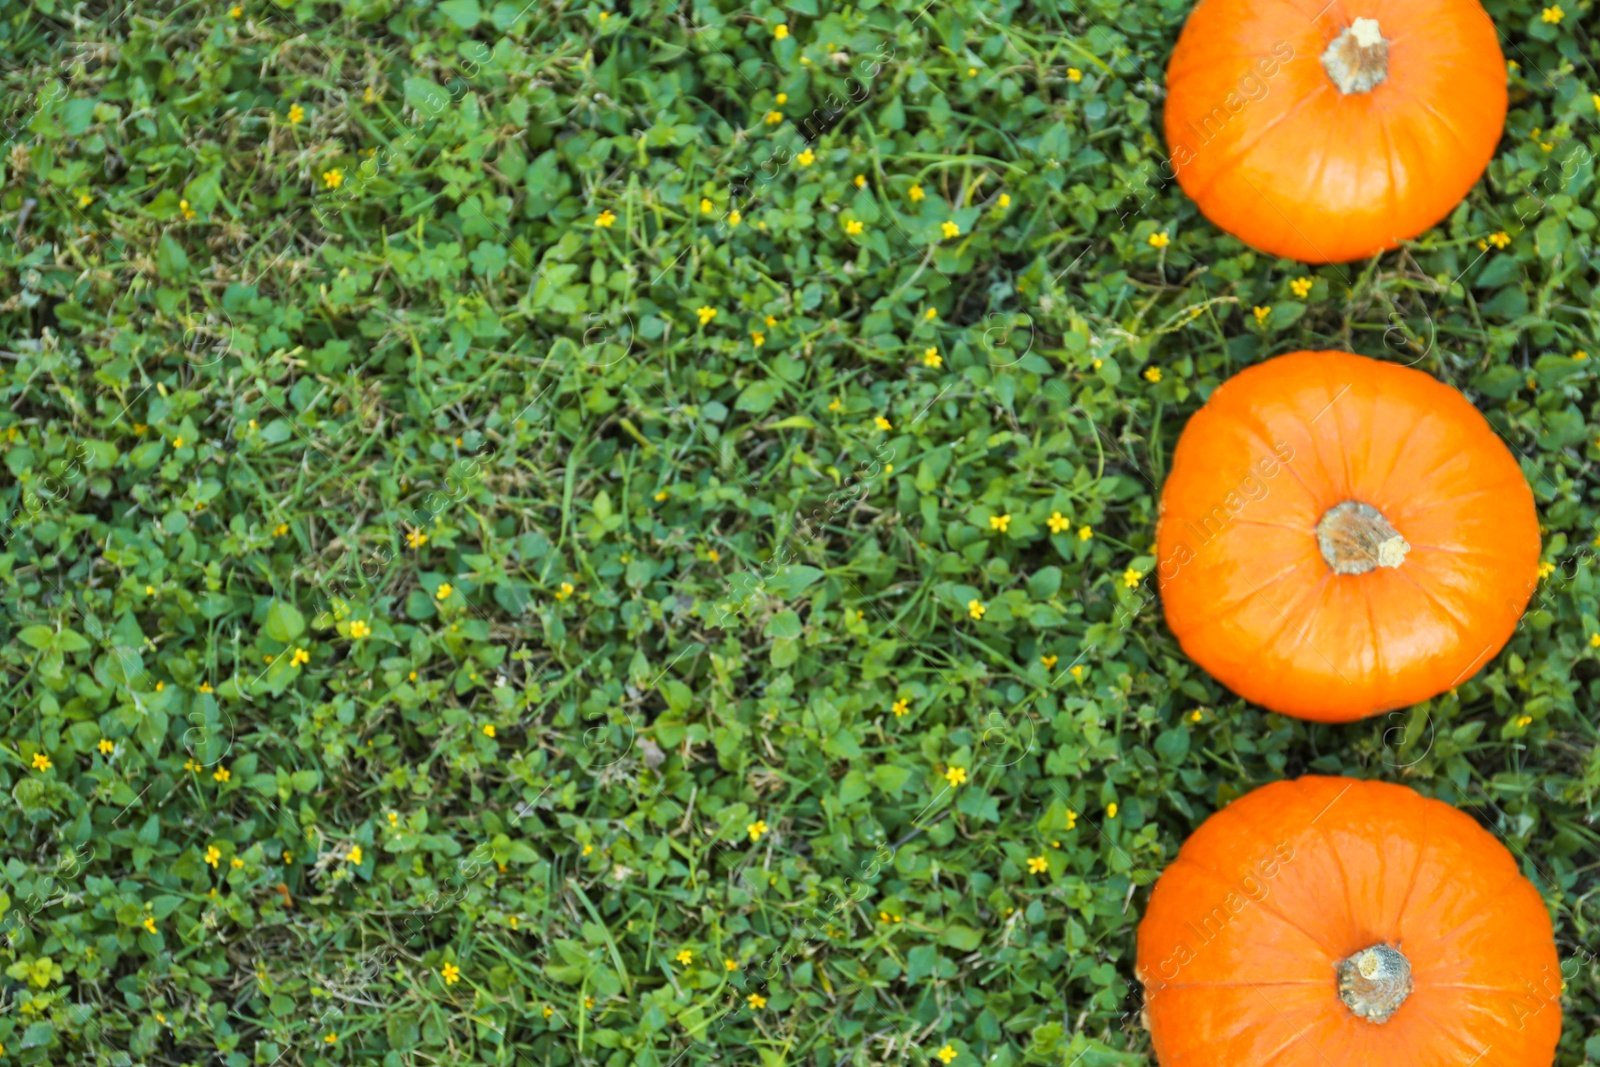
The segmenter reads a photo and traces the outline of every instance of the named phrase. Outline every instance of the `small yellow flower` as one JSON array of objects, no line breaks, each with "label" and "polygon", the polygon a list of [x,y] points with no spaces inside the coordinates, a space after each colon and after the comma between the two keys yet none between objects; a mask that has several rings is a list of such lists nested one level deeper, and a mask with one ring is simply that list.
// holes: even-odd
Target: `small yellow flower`
[{"label": "small yellow flower", "polygon": [[569,582],[563,582],[555,594],[555,598],[559,601],[564,601],[572,595],[576,588]]},{"label": "small yellow flower", "polygon": [[937,308],[930,307],[926,311],[924,316],[926,320],[931,321],[935,320],[938,315]]},{"label": "small yellow flower", "polygon": [[796,161],[803,167],[809,167],[815,162],[815,154],[808,148],[799,153],[796,157]]},{"label": "small yellow flower", "polygon": [[98,742],[97,748],[100,753],[108,755],[115,751],[115,744],[108,739],[103,739]]},{"label": "small yellow flower", "polygon": [[459,981],[461,973],[459,968],[452,963],[445,963],[440,970],[440,974],[447,986],[452,985]]},{"label": "small yellow flower", "polygon": [[967,773],[964,768],[956,766],[950,766],[943,776],[952,788],[958,787],[967,781]]},{"label": "small yellow flower", "polygon": [[1122,578],[1124,585],[1128,588],[1136,588],[1144,576],[1142,572],[1134,568],[1130,567],[1123,572]]},{"label": "small yellow flower", "polygon": [[336,1044],[338,1039],[336,1035],[330,1032],[324,1036],[324,1042],[329,1045]]},{"label": "small yellow flower", "polygon": [[970,67],[966,70],[969,77],[974,77],[977,75],[978,71],[976,67]]},{"label": "small yellow flower", "polygon": [[336,189],[340,187],[344,179],[342,169],[338,168],[331,168],[322,174],[322,179],[326,188],[332,189]]},{"label": "small yellow flower", "polygon": [[961,232],[959,225],[953,221],[947,221],[941,224],[941,229],[942,233],[945,238],[953,238],[959,236]]},{"label": "small yellow flower", "polygon": [[1009,194],[1002,193],[998,199],[998,206],[1003,209],[1009,207],[1011,203],[1011,199]]},{"label": "small yellow flower", "polygon": [[207,847],[204,856],[204,862],[214,868],[218,867],[221,854],[220,850],[216,846],[212,845]]},{"label": "small yellow flower", "polygon": [[708,214],[712,212],[714,208],[713,202],[707,198],[703,198],[700,202],[700,210],[702,214]]},{"label": "small yellow flower", "polygon": [[1118,805],[1114,802],[1109,804],[1106,810],[1107,816],[1110,820],[1116,818],[1118,811]]},{"label": "small yellow flower", "polygon": [[372,631],[369,625],[365,621],[359,620],[353,620],[350,625],[350,635],[352,639],[359,640],[370,635]]},{"label": "small yellow flower", "polygon": [[45,755],[41,752],[34,754],[31,760],[31,764],[35,770],[42,771],[50,770],[53,765],[52,761]]},{"label": "small yellow flower", "polygon": [[548,1019],[553,1016],[555,1009],[550,1005],[546,1004],[542,1010],[542,1014],[545,1019]]},{"label": "small yellow flower", "polygon": [[223,767],[219,767],[212,775],[214,780],[220,783],[225,783],[231,780],[231,771]]},{"label": "small yellow flower", "polygon": [[787,103],[788,97],[786,93],[781,92],[776,94],[775,101],[777,104],[782,105]]},{"label": "small yellow flower", "polygon": [[1543,9],[1541,13],[1541,20],[1546,23],[1553,24],[1558,24],[1564,19],[1564,10],[1558,5],[1553,5]]},{"label": "small yellow flower", "polygon": [[1588,357],[1587,351],[1579,350],[1572,353],[1570,358],[1577,362],[1586,361]]},{"label": "small yellow flower", "polygon": [[920,184],[913,184],[908,191],[908,197],[913,203],[922,201],[925,197],[925,192],[923,188]]},{"label": "small yellow flower", "polygon": [[939,368],[942,364],[942,358],[935,347],[927,347],[923,354],[923,363],[927,366],[934,368]]},{"label": "small yellow flower", "polygon": [[243,9],[241,5],[235,5],[230,8],[228,13],[231,18],[236,19],[242,17]]},{"label": "small yellow flower", "polygon": [[1153,233],[1148,237],[1147,242],[1152,248],[1161,249],[1167,247],[1170,243],[1170,235],[1165,231]]},{"label": "small yellow flower", "polygon": [[1292,280],[1289,287],[1296,297],[1305,298],[1310,292],[1314,284],[1311,278],[1307,277],[1303,277]]},{"label": "small yellow flower", "polygon": [[759,331],[751,331],[750,335],[751,337],[753,346],[758,348],[763,346],[765,341],[765,335]]},{"label": "small yellow flower", "polygon": [[420,530],[410,530],[406,536],[406,540],[409,547],[417,549],[426,544],[429,538],[427,534]]},{"label": "small yellow flower", "polygon": [[703,305],[695,310],[701,326],[709,324],[718,314],[718,310],[709,306]]},{"label": "small yellow flower", "polygon": [[454,588],[448,583],[441,583],[437,589],[435,595],[437,600],[442,601],[449,598]]},{"label": "small yellow flower", "polygon": [[1036,874],[1044,873],[1048,871],[1048,862],[1044,856],[1041,855],[1036,857],[1029,857],[1027,861],[1029,873]]},{"label": "small yellow flower", "polygon": [[935,1053],[936,1057],[943,1063],[947,1065],[954,1061],[959,1054],[952,1045],[947,1043]]},{"label": "small yellow flower", "polygon": [[[147,915],[142,924],[147,931],[152,934],[157,932],[156,924],[154,918]],[[159,1017],[163,1023],[165,1022],[164,1018]]]},{"label": "small yellow flower", "polygon": [[829,403],[827,410],[835,412],[842,410],[842,398],[836,397]]},{"label": "small yellow flower", "polygon": [[789,30],[786,24],[779,24],[774,29],[774,39],[781,40],[788,38],[789,34]]},{"label": "small yellow flower", "polygon": [[845,228],[848,235],[854,236],[862,234],[864,229],[863,223],[857,220],[850,220],[845,223]]},{"label": "small yellow flower", "polygon": [[768,832],[768,826],[763,820],[759,819],[747,825],[747,832],[751,841],[754,842],[758,841],[762,835]]},{"label": "small yellow flower", "polygon": [[1511,243],[1511,237],[1504,231],[1497,231],[1488,238],[1489,243],[1499,249],[1503,249]]},{"label": "small yellow flower", "polygon": [[1082,665],[1075,665],[1069,669],[1069,672],[1075,680],[1081,680],[1084,672],[1084,669]]},{"label": "small yellow flower", "polygon": [[1252,310],[1255,319],[1258,324],[1264,323],[1267,318],[1270,314],[1270,307],[1255,306]]},{"label": "small yellow flower", "polygon": [[234,869],[242,869],[245,865],[245,861],[237,856],[234,856],[230,861],[230,866]]},{"label": "small yellow flower", "polygon": [[1591,94],[1591,101],[1597,112],[1600,112],[1600,94]]},{"label": "small yellow flower", "polygon": [[305,114],[303,107],[297,103],[291,105],[288,112],[288,118],[291,124],[297,124],[304,120]]},{"label": "small yellow flower", "polygon": [[87,208],[93,201],[93,196],[87,192],[80,195],[78,202],[80,208]]},{"label": "small yellow flower", "polygon": [[202,682],[197,690],[200,693],[205,694],[209,694],[213,692],[213,689],[208,682]]},{"label": "small yellow flower", "polygon": [[297,667],[302,666],[309,662],[310,658],[309,652],[303,648],[296,648],[291,658],[291,667]]},{"label": "small yellow flower", "polygon": [[155,687],[155,691],[160,692],[164,691],[164,682],[157,680]]},{"label": "small yellow flower", "polygon": [[725,970],[730,972],[738,970],[739,965],[736,961],[730,958],[726,958],[724,961]]},{"label": "small yellow flower", "polygon": [[1058,656],[1054,654],[1047,654],[1042,656],[1040,662],[1049,670],[1053,669],[1058,661]]},{"label": "small yellow flower", "polygon": [[482,728],[482,733],[487,737],[493,739],[496,737],[496,727],[492,724],[485,724]]},{"label": "small yellow flower", "polygon": [[1531,716],[1524,715],[1518,718],[1515,723],[1518,728],[1525,727],[1531,724],[1533,720]]},{"label": "small yellow flower", "polygon": [[1067,71],[1068,80],[1073,83],[1081,83],[1083,75],[1080,69],[1073,67],[1069,67]]},{"label": "small yellow flower", "polygon": [[892,429],[892,425],[889,419],[881,415],[874,418],[874,423],[877,428],[883,431],[888,431]]},{"label": "small yellow flower", "polygon": [[1550,561],[1543,561],[1539,564],[1538,573],[1541,579],[1549,577],[1556,569],[1556,564]]},{"label": "small yellow flower", "polygon": [[728,224],[732,227],[736,227],[740,225],[742,221],[742,213],[738,210],[732,210],[728,217]]},{"label": "small yellow flower", "polygon": [[691,950],[685,948],[678,953],[675,958],[677,962],[683,965],[691,964],[693,956]]},{"label": "small yellow flower", "polygon": [[585,1009],[592,1009],[595,1005],[595,1001],[593,997],[585,997],[584,1004]]},{"label": "small yellow flower", "polygon": [[1080,540],[1087,541],[1093,537],[1093,532],[1091,527],[1087,525],[1082,525],[1078,531],[1078,536]]},{"label": "small yellow flower", "polygon": [[1191,722],[1198,723],[1202,721],[1203,715],[1202,711],[1197,709],[1191,713],[1189,717]]},{"label": "small yellow flower", "polygon": [[653,498],[658,502],[663,502],[668,499],[668,490],[660,490]]},{"label": "small yellow flower", "polygon": [[864,187],[866,183],[865,175],[856,175],[853,179],[853,184],[859,189]]},{"label": "small yellow flower", "polygon": [[172,446],[176,450],[184,447],[184,439],[180,436],[173,438]]},{"label": "small yellow flower", "polygon": [[199,763],[191,759],[185,761],[184,769],[193,773],[197,773],[202,769]]},{"label": "small yellow flower", "polygon": [[988,519],[991,530],[1003,533],[1008,532],[1009,524],[1012,517],[1008,514],[1004,514],[999,516],[992,516]]},{"label": "small yellow flower", "polygon": [[747,996],[747,1003],[752,1010],[758,1010],[764,1007],[767,1003],[767,998],[759,994],[753,993]]},{"label": "small yellow flower", "polygon": [[1145,371],[1143,375],[1147,380],[1153,383],[1159,382],[1162,377],[1162,373],[1159,367],[1152,366]]},{"label": "small yellow flower", "polygon": [[369,104],[373,103],[377,100],[376,89],[372,86],[367,86],[364,91],[363,96],[363,101]]},{"label": "small yellow flower", "polygon": [[1070,528],[1070,521],[1056,509],[1047,520],[1047,524],[1052,534],[1060,534]]},{"label": "small yellow flower", "polygon": [[967,606],[969,615],[973,620],[981,620],[984,616],[987,610],[985,605],[976,599],[972,599]]},{"label": "small yellow flower", "polygon": [[608,228],[612,226],[616,219],[616,215],[608,209],[602,211],[594,220],[594,225],[603,228]]},{"label": "small yellow flower", "polygon": [[286,524],[279,524],[273,528],[272,535],[274,537],[281,537],[285,535],[289,532],[289,526]]},{"label": "small yellow flower", "polygon": [[775,125],[781,123],[784,117],[782,112],[777,110],[770,110],[765,117],[766,124]]},{"label": "small yellow flower", "polygon": [[908,713],[909,709],[909,700],[905,698],[901,698],[896,700],[892,705],[892,713],[897,717],[902,717]]}]

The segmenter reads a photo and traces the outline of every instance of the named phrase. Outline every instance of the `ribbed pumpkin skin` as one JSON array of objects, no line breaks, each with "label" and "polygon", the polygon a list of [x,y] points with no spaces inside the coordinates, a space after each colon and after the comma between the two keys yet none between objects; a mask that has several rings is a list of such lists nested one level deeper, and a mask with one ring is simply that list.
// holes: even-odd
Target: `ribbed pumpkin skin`
[{"label": "ribbed pumpkin skin", "polygon": [[[1159,583],[1168,625],[1188,655],[1234,692],[1271,710],[1316,721],[1348,721],[1416,703],[1460,684],[1497,653],[1510,638],[1538,580],[1540,541],[1532,494],[1516,461],[1486,421],[1459,392],[1416,370],[1340,352],[1296,352],[1247,368],[1220,386],[1181,433],[1163,494],[1157,533]],[[1335,574],[1320,551],[1315,530],[1325,511],[1348,499],[1368,504],[1383,513],[1411,547],[1402,565],[1357,575]]]},{"label": "ribbed pumpkin skin", "polygon": [[[1399,785],[1340,778],[1308,777],[1269,784],[1235,801],[1201,824],[1157,882],[1138,932],[1137,973],[1146,988],[1145,1020],[1162,1067],[1550,1067],[1561,1028],[1559,961],[1545,904],[1504,847],[1465,813]],[[1383,1024],[1360,1019],[1340,1002],[1335,977],[1336,962],[1381,941],[1399,948],[1411,962],[1414,990]]]},{"label": "ribbed pumpkin skin", "polygon": [[[1214,224],[1259,250],[1305,262],[1341,262],[1368,257],[1420,234],[1445,217],[1468,192],[1493,156],[1507,113],[1507,73],[1493,23],[1477,0],[1340,0],[1323,9],[1324,0],[1200,0],[1185,25],[1168,68],[1165,128],[1172,165],[1180,185]],[[1357,18],[1375,18],[1389,43],[1387,79],[1367,92],[1342,94],[1320,62],[1327,45]]]}]

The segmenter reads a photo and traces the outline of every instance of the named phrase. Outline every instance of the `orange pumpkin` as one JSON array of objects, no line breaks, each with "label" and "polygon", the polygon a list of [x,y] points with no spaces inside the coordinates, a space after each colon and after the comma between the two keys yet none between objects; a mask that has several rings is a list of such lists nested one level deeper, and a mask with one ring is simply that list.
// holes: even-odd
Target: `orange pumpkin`
[{"label": "orange pumpkin", "polygon": [[1460,684],[1500,650],[1512,634],[1538,580],[1540,541],[1532,495],[1516,461],[1482,416],[1459,392],[1416,370],[1341,352],[1297,352],[1248,368],[1218,387],[1180,436],[1162,498],[1157,540],[1159,582],[1168,625],[1188,655],[1234,692],[1272,710],[1315,721],[1347,721],[1416,703]]},{"label": "orange pumpkin", "polygon": [[1157,882],[1138,932],[1136,974],[1145,987],[1145,1020],[1161,1067],[1550,1067],[1560,1034],[1562,975],[1544,901],[1504,846],[1461,811],[1398,785],[1341,778],[1309,777],[1262,786],[1210,817],[1189,839]]},{"label": "orange pumpkin", "polygon": [[1493,156],[1507,112],[1507,75],[1494,24],[1475,0],[1203,0],[1190,14],[1168,67],[1165,126],[1173,170],[1185,191],[1215,225],[1262,251],[1306,262],[1339,262],[1368,257],[1416,236],[1446,216],[1475,183]]}]

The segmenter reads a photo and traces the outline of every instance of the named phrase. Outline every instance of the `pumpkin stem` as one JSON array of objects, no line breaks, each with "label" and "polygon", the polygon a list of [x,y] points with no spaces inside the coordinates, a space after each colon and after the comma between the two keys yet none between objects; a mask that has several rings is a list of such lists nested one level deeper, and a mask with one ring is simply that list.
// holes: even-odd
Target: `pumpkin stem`
[{"label": "pumpkin stem", "polygon": [[1364,503],[1345,501],[1329,509],[1316,526],[1317,541],[1324,559],[1335,573],[1343,575],[1360,575],[1379,567],[1392,568],[1400,566],[1411,547],[1378,510]]},{"label": "pumpkin stem", "polygon": [[1389,41],[1381,36],[1378,21],[1370,18],[1357,18],[1333,40],[1321,57],[1322,66],[1343,95],[1369,92],[1386,79]]},{"label": "pumpkin stem", "polygon": [[1399,1008],[1413,990],[1411,967],[1406,957],[1395,947],[1380,943],[1357,952],[1336,964],[1339,996],[1351,1012],[1367,1021],[1380,1024],[1386,1022]]}]

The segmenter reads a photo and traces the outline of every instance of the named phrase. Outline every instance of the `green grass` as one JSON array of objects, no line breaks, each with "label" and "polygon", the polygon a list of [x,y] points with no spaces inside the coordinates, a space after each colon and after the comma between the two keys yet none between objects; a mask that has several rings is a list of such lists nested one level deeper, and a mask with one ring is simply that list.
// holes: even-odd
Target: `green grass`
[{"label": "green grass", "polygon": [[[0,3],[0,350],[5,684],[2,1064],[923,1064],[949,1045],[954,1067],[1152,1063],[1132,973],[1134,933],[1151,882],[1210,810],[1261,783],[1312,771],[1394,779],[1466,808],[1512,848],[1551,906],[1567,981],[1562,1067],[1600,1060],[1595,884],[1600,870],[1596,548],[1596,165],[1600,76],[1591,2],[1568,3],[1559,28],[1528,3],[1488,5],[1517,69],[1505,139],[1486,177],[1445,224],[1378,261],[1310,269],[1257,255],[1208,224],[1162,171],[1162,73],[1188,4],[872,0],[826,15],[821,4],[416,2],[144,4]],[[1163,624],[1151,572],[1158,487],[1184,420],[1228,376],[1270,354],[1332,346],[1412,364],[1467,391],[1522,459],[1555,565],[1506,651],[1454,692],[1404,712],[1338,728],[1297,723],[1243,704],[1185,659]]]}]

